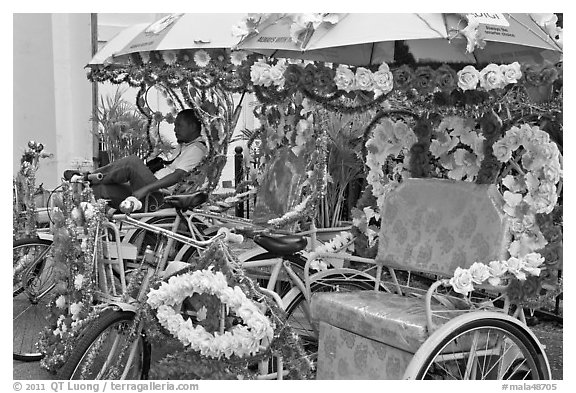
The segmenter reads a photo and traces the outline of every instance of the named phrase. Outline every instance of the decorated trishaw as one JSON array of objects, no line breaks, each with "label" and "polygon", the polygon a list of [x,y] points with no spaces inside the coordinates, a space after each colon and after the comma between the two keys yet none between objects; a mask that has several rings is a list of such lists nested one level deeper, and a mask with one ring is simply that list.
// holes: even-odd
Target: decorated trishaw
[{"label": "decorated trishaw", "polygon": [[[338,34],[361,23],[381,25],[387,15],[323,14],[248,14],[229,27],[237,41],[227,49],[219,40],[197,40],[177,47],[161,42],[173,32],[185,28],[193,16],[176,13],[146,28],[130,31],[112,57],[89,68],[88,78],[95,82],[127,83],[139,89],[137,107],[147,116],[150,136],[155,121],[170,120],[179,109],[192,107],[203,117],[210,154],[180,190],[185,196],[168,197],[169,202],[191,229],[184,235],[133,220],[134,203],[124,204],[124,221],[197,250],[192,258],[168,264],[168,254],[148,249],[132,273],[126,275],[120,251],[113,262],[102,256],[102,244],[97,233],[104,220],[101,205],[90,200],[89,190],[67,201],[59,230],[76,235],[76,259],[66,256],[70,268],[66,285],[52,303],[52,314],[41,343],[44,366],[69,379],[147,378],[224,379],[550,379],[550,369],[544,348],[526,324],[526,312],[548,305],[562,293],[562,86],[561,33],[552,14],[398,14],[414,27],[413,32],[342,39]],[[262,171],[258,175],[256,214],[270,227],[290,229],[282,235],[254,226],[254,221],[231,219],[217,210],[201,210],[205,200],[236,202],[238,195],[198,197],[197,186],[211,194],[219,179],[225,154],[238,114],[231,94],[253,93],[258,101],[253,112],[261,125],[249,135],[247,146],[257,145]],[[263,276],[252,273],[223,239],[233,240],[230,230],[253,236],[254,267],[263,267],[270,258],[282,261]],[[174,110],[171,114],[154,113],[147,107],[146,94],[152,88],[161,90]],[[174,349],[155,366],[150,367],[150,342]],[[120,270],[119,292],[110,272],[103,301],[93,302],[106,271]],[[340,225],[342,220],[350,220],[324,242],[317,243],[319,227]],[[200,238],[191,235],[210,225],[221,228]],[[350,160],[334,160],[341,146]],[[422,43],[438,49],[422,56]],[[519,56],[523,61],[497,61]],[[278,278],[283,265],[288,278]],[[155,37],[145,44],[142,37]]]}]

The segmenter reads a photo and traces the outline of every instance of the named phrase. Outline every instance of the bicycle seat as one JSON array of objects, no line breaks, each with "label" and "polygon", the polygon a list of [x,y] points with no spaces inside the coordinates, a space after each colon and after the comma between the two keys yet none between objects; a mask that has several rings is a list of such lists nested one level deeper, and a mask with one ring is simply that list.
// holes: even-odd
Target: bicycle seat
[{"label": "bicycle seat", "polygon": [[193,209],[205,203],[208,199],[208,194],[203,191],[199,191],[192,194],[166,196],[163,201],[170,206],[182,211]]},{"label": "bicycle seat", "polygon": [[296,235],[270,234],[259,234],[253,237],[254,242],[268,251],[277,255],[284,256],[290,255],[302,250],[306,247],[307,241],[305,237]]}]

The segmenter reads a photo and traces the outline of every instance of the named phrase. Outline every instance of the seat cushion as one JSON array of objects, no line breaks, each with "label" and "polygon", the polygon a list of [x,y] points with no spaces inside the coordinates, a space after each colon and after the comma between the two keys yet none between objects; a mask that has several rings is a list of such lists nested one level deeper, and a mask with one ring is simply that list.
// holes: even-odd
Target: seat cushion
[{"label": "seat cushion", "polygon": [[[313,294],[311,306],[312,315],[314,320],[321,321],[356,334],[414,354],[428,337],[424,302],[421,298],[404,296],[376,291],[352,291],[354,292],[320,293]],[[438,325],[445,324],[446,320],[433,315],[433,322]],[[432,310],[449,310],[446,306],[433,303]]]}]

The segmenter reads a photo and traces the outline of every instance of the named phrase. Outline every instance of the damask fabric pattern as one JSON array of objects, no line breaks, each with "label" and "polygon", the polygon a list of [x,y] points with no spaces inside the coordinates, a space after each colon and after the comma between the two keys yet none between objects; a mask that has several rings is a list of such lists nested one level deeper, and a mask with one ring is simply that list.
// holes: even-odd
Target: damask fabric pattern
[{"label": "damask fabric pattern", "polygon": [[[313,294],[311,309],[314,319],[344,329],[353,333],[411,353],[415,353],[427,338],[425,309],[423,299],[375,291],[355,291],[351,292]],[[433,315],[433,322],[440,325],[447,321]],[[433,304],[433,310],[447,310],[444,306]]]},{"label": "damask fabric pattern", "polygon": [[473,183],[440,179],[408,179],[386,198],[382,211],[382,220],[377,261],[392,266],[407,270],[427,272],[444,276],[452,276],[457,267],[468,268],[474,261],[487,263],[493,260],[507,259],[506,252],[509,242],[508,221],[502,209],[504,202],[502,197],[494,185],[478,185]]},{"label": "damask fabric pattern", "polygon": [[320,344],[318,356],[318,366],[317,379],[323,380],[344,379],[362,379],[367,380],[383,379],[394,380],[401,379],[413,355],[407,352],[355,334],[331,325],[321,322],[320,327]]}]

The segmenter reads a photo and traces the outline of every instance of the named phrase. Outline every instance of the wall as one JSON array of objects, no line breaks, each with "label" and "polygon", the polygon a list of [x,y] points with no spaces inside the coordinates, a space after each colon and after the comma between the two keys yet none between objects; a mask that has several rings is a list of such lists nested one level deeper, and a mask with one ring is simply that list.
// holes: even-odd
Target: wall
[{"label": "wall", "polygon": [[92,139],[90,118],[92,105],[91,92],[91,84],[87,81],[84,66],[91,58],[91,45],[90,14],[13,14],[13,21],[13,162],[13,174],[18,171],[20,157],[29,140],[35,140],[44,144],[45,150],[54,154],[54,158],[42,160],[37,176],[37,184],[43,183],[46,188],[54,188],[59,184],[62,173],[77,159],[92,160]]}]

